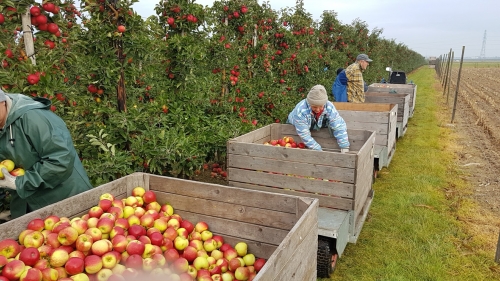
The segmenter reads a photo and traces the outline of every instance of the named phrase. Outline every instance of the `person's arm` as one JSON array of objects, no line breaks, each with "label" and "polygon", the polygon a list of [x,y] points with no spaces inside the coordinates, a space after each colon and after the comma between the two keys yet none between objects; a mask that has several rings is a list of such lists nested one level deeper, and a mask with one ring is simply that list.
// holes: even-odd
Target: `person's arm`
[{"label": "person's arm", "polygon": [[333,105],[329,104],[326,108],[330,127],[333,130],[333,134],[336,139],[338,144],[341,149],[348,149],[350,145],[348,138],[346,123],[345,122]]},{"label": "person's arm", "polygon": [[33,166],[25,170],[25,175],[16,178],[17,193],[23,199],[27,198],[40,189],[52,189],[68,179],[72,173],[73,168],[76,155],[70,135],[63,120],[49,112],[42,110],[32,110],[27,112],[22,120],[25,136],[33,147],[25,149],[34,149],[38,154],[40,158]]}]

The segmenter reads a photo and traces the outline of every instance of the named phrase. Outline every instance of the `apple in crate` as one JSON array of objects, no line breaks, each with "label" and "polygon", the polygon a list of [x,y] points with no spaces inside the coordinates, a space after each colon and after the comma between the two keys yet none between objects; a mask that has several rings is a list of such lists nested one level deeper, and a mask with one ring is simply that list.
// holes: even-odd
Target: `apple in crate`
[{"label": "apple in crate", "polygon": [[72,257],[71,259],[70,257],[64,266],[64,267],[66,271],[69,275],[76,275],[76,274],[84,272],[85,266],[85,264],[84,259],[77,257]]},{"label": "apple in crate", "polygon": [[96,255],[89,255],[85,258],[84,263],[85,261],[85,272],[89,274],[95,274],[101,270],[103,266],[101,257]]},{"label": "apple in crate", "polygon": [[33,267],[39,260],[40,258],[40,253],[38,249],[33,247],[28,247],[30,248],[26,248],[21,251],[19,256],[19,260],[23,261],[25,265]]}]

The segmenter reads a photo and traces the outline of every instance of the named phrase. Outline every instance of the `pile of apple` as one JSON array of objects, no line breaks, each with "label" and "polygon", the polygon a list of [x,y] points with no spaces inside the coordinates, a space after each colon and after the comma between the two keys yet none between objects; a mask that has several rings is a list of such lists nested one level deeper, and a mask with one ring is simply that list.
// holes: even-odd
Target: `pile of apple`
[{"label": "pile of apple", "polygon": [[281,147],[296,148],[305,149],[306,147],[304,143],[303,142],[297,143],[294,141],[293,137],[289,136],[284,136],[284,137],[280,139],[276,139],[264,142],[264,145],[268,145]]},{"label": "pile of apple", "polygon": [[18,240],[8,239],[0,241],[0,281],[54,281],[58,280],[91,281],[153,280],[210,281],[253,280],[266,261],[247,252],[247,243],[238,242],[234,247],[224,241],[224,237],[211,233],[206,222],[193,223],[174,213],[173,207],[169,204],[160,205],[156,200],[156,193],[137,186],[127,198],[118,199],[109,193],[101,194],[98,205],[91,208],[85,215],[71,219],[52,215],[44,219],[38,218],[31,220],[26,229],[19,234]]},{"label": "pile of apple", "polygon": [[6,168],[9,173],[14,176],[21,176],[25,174],[24,168],[16,167],[14,162],[11,160],[7,159],[0,161],[0,179],[3,179],[4,177],[3,173],[2,172],[2,168]]}]

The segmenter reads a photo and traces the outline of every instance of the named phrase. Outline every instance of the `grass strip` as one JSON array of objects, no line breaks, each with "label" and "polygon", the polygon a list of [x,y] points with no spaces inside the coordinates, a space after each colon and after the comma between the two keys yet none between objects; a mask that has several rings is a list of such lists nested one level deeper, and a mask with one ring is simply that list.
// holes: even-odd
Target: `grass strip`
[{"label": "grass strip", "polygon": [[463,175],[456,165],[455,156],[454,134],[451,128],[443,125],[445,116],[449,120],[449,116],[442,104],[442,91],[433,69],[423,67],[408,76],[418,85],[415,113],[408,123],[408,129],[405,135],[397,141],[396,152],[389,167],[382,170],[374,185],[375,195],[369,215],[356,244],[349,244],[338,262],[336,271],[330,280],[499,280],[499,274],[490,251],[475,250],[474,247],[463,247],[471,237],[462,221],[456,218],[459,213],[470,213],[474,208],[474,204],[468,204],[463,195],[468,192],[467,183],[462,180]]}]

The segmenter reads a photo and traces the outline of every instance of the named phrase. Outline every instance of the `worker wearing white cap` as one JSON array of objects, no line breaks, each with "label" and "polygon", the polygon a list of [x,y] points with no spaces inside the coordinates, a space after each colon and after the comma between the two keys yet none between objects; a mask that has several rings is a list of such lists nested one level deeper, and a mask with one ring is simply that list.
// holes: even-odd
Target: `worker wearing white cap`
[{"label": "worker wearing white cap", "polygon": [[288,117],[287,123],[294,125],[299,136],[307,147],[314,150],[322,150],[321,146],[311,135],[311,130],[318,130],[321,128],[329,128],[336,140],[342,152],[348,152],[350,144],[348,138],[345,121],[340,115],[332,103],[328,100],[328,96],[325,87],[321,85],[315,85],[309,92],[306,98],[298,103]]}]

